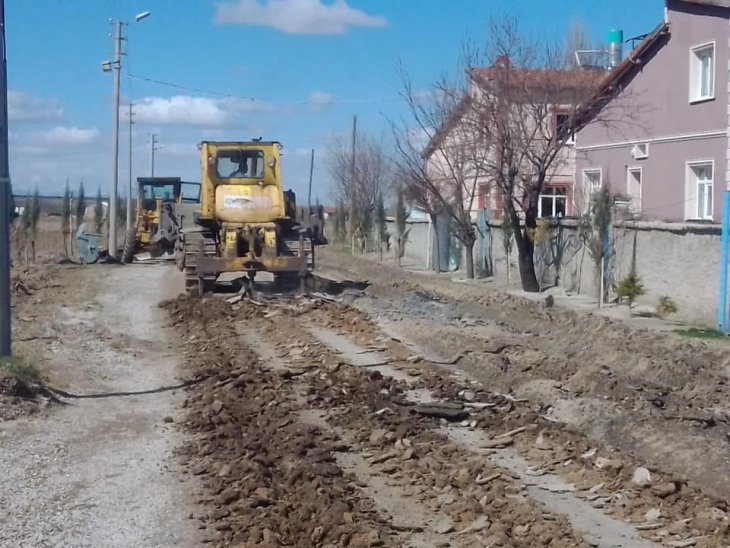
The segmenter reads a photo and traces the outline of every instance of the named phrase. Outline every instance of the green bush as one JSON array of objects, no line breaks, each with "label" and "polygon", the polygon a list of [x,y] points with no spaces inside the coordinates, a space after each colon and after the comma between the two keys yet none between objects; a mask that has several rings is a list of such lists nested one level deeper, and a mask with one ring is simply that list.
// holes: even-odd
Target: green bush
[{"label": "green bush", "polygon": [[658,301],[656,308],[657,312],[661,318],[672,314],[676,314],[679,310],[677,304],[668,296],[661,296]]},{"label": "green bush", "polygon": [[635,300],[640,296],[645,294],[645,290],[643,284],[638,276],[635,272],[633,272],[619,282],[616,291],[618,297],[620,301],[626,301],[630,309],[631,309]]}]

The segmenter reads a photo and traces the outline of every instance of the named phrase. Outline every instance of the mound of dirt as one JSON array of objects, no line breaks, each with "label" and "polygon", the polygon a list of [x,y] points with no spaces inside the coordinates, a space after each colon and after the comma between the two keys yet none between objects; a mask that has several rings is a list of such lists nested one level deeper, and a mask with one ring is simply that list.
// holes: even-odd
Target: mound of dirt
[{"label": "mound of dirt", "polygon": [[163,304],[186,339],[186,354],[191,372],[208,377],[191,390],[184,404],[188,411],[186,426],[196,435],[197,443],[182,450],[181,455],[189,473],[201,477],[206,493],[207,510],[200,517],[208,533],[208,541],[221,546],[379,546],[387,537],[387,529],[335,462],[334,452],[348,450],[336,437],[295,421],[295,403],[288,385],[282,377],[262,368],[256,355],[239,343],[233,323],[252,319],[265,313],[256,307],[243,307],[236,315],[230,305],[216,298],[197,300],[181,298]]}]

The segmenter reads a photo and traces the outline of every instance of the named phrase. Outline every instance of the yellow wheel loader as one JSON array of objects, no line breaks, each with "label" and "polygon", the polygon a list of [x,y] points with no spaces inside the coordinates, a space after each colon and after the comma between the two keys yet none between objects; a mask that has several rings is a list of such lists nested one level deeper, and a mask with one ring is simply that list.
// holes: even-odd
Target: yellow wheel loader
[{"label": "yellow wheel loader", "polygon": [[190,294],[200,296],[213,290],[218,276],[223,273],[240,273],[245,288],[249,288],[258,272],[271,272],[277,281],[299,280],[301,287],[314,268],[314,246],[308,229],[303,228],[296,219],[295,193],[283,190],[280,157],[281,144],[274,141],[253,140],[244,142],[204,142],[199,145],[202,172],[200,209],[195,218],[195,228],[184,229],[178,242],[176,256],[179,268],[184,271],[186,291]]},{"label": "yellow wheel loader", "polygon": [[174,254],[176,242],[183,227],[183,221],[191,219],[199,201],[200,187],[198,183],[183,182],[179,177],[158,177],[154,178],[137,178],[137,187],[136,212],[133,225],[127,228],[122,256],[124,262],[129,263],[133,261],[135,254],[148,251],[152,257],[159,257],[166,253]]}]

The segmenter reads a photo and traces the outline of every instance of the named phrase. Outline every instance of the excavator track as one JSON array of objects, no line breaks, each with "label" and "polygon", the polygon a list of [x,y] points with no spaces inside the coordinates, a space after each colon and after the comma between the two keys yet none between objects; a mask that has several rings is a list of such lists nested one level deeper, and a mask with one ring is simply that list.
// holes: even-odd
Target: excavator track
[{"label": "excavator track", "polygon": [[206,256],[215,257],[217,252],[215,239],[209,233],[201,232],[193,232],[185,235],[184,244],[184,261],[185,289],[188,294],[192,296],[201,296],[207,292],[212,292],[215,286],[216,276],[207,276],[203,277],[198,275],[197,262],[201,253]]},{"label": "excavator track", "polygon": [[303,237],[301,243],[299,235],[281,238],[284,245],[284,254],[291,256],[300,257],[302,252],[302,246],[303,248],[304,254],[307,258],[307,273],[311,273],[314,269],[315,263],[314,247],[311,238],[307,237]]},{"label": "excavator track", "polygon": [[310,277],[315,267],[315,259],[313,241],[308,237],[301,238],[297,235],[291,235],[293,236],[283,237],[281,241],[283,245],[283,254],[289,256],[300,257],[303,252],[307,259],[305,273],[300,273],[294,272],[286,274],[279,274],[275,276],[275,282],[280,286],[285,288],[299,286],[300,290],[304,291],[307,286],[307,281]]}]

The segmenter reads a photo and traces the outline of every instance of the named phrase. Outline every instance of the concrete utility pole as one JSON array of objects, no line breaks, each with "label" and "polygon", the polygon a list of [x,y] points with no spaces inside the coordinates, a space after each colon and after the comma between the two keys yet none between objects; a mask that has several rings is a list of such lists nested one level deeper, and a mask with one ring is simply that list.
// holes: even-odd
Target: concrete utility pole
[{"label": "concrete utility pole", "polygon": [[309,176],[308,199],[308,219],[307,226],[310,226],[311,222],[312,208],[311,196],[312,192],[312,185],[313,179],[314,163],[315,151],[313,148],[311,151],[310,172]]},{"label": "concrete utility pole", "polygon": [[110,257],[116,258],[117,252],[116,224],[117,206],[118,174],[119,146],[119,114],[120,92],[121,53],[122,49],[122,29],[123,23],[120,21],[114,21],[115,33],[114,37],[115,45],[115,53],[114,60],[111,65],[111,69],[113,73],[113,118],[112,141],[112,176],[110,188],[108,219],[108,251]]},{"label": "concrete utility pole", "polygon": [[11,326],[10,303],[10,259],[9,236],[11,209],[12,204],[8,154],[7,75],[7,56],[5,36],[5,13],[4,0],[0,0],[0,46],[2,50],[0,60],[0,357],[7,357],[11,355]]},{"label": "concrete utility pole", "polygon": [[[113,96],[112,175],[110,190],[108,222],[108,250],[110,257],[116,258],[117,252],[116,226],[119,154],[119,114],[120,92],[120,81],[122,46],[122,30],[124,23],[120,21],[113,21],[114,29],[115,54],[113,62],[102,62],[103,72],[113,72]],[[150,16],[150,12],[146,11],[139,14],[134,18],[138,22]]]},{"label": "concrete utility pole", "polygon": [[157,146],[158,141],[157,140],[157,134],[152,132],[151,137],[151,149],[150,172],[150,177],[155,177],[155,152],[165,147],[163,146],[165,145]]},{"label": "concrete utility pole", "polygon": [[126,230],[129,231],[132,224],[132,200],[133,178],[132,170],[133,166],[133,153],[132,149],[133,145],[133,130],[134,104],[130,102],[129,109],[129,159],[128,174],[129,182],[128,180],[127,199],[126,222]]}]

